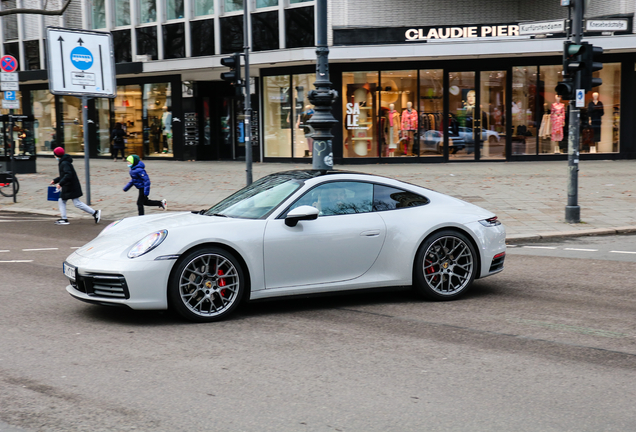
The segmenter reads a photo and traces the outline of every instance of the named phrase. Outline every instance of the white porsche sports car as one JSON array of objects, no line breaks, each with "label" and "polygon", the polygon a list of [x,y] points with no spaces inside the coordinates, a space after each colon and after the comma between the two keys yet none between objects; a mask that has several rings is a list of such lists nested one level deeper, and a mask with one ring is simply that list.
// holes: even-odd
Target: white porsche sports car
[{"label": "white porsche sports car", "polygon": [[413,285],[416,290],[429,299],[448,300],[457,298],[468,290],[473,281],[502,271],[505,257],[505,230],[494,214],[477,206],[431,190],[385,177],[342,171],[297,170],[267,175],[208,209],[197,212],[178,212],[128,218],[112,222],[93,240],[70,255],[62,266],[70,282],[66,289],[76,299],[102,305],[119,305],[141,310],[174,308],[184,318],[197,322],[215,321],[227,317],[244,300],[369,288]]}]

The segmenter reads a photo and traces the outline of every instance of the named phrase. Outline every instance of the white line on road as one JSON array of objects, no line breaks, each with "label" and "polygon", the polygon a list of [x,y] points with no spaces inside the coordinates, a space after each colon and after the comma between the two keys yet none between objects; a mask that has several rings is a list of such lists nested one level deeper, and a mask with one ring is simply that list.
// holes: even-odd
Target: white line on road
[{"label": "white line on road", "polygon": [[26,263],[33,262],[33,260],[7,260],[3,261],[0,261],[0,263]]},{"label": "white line on road", "polygon": [[10,252],[10,250],[0,250],[0,253],[6,253]]},{"label": "white line on road", "polygon": [[546,249],[553,250],[557,249],[556,247],[552,247],[538,246],[523,246],[524,248],[539,249]]},{"label": "white line on road", "polygon": [[636,254],[636,251],[608,251],[611,253],[628,254]]},{"label": "white line on road", "polygon": [[564,250],[577,251],[594,252],[598,251],[598,249],[592,249],[574,248],[564,248]]},{"label": "white line on road", "polygon": [[28,251],[45,251],[54,250],[58,250],[58,248],[35,248],[33,249],[23,249],[21,250],[25,252]]},{"label": "white line on road", "polygon": [[81,247],[69,247],[72,249],[78,249]]}]

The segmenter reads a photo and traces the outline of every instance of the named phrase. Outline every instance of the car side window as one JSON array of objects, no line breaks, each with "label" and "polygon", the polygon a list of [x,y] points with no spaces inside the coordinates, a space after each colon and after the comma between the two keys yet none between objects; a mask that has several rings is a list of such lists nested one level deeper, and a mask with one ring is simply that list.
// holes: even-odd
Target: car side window
[{"label": "car side window", "polygon": [[427,198],[414,193],[391,187],[376,184],[374,187],[373,211],[383,211],[411,207],[415,207],[425,205],[430,202]]},{"label": "car side window", "polygon": [[305,205],[312,206],[318,209],[320,216],[337,215],[372,212],[373,185],[370,183],[342,181],[326,183],[316,187],[309,191],[291,206],[289,210]]}]

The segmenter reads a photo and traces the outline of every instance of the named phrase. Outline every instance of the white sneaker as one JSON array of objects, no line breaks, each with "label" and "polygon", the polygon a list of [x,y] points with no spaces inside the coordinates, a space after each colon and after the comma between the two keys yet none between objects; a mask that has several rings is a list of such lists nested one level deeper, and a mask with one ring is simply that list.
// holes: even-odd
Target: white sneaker
[{"label": "white sneaker", "polygon": [[57,225],[67,225],[69,224],[68,219],[59,219],[55,221],[56,226]]},{"label": "white sneaker", "polygon": [[162,206],[162,210],[165,211],[167,210],[167,201],[164,199],[162,199],[161,202]]},{"label": "white sneaker", "polygon": [[93,215],[96,224],[100,222],[101,218],[101,210],[96,210],[94,214]]}]

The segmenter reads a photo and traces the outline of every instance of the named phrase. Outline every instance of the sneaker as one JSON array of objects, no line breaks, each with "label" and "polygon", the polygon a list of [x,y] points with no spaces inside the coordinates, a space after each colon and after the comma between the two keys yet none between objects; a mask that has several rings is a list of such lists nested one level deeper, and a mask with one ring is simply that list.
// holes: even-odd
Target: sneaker
[{"label": "sneaker", "polygon": [[55,221],[56,226],[57,225],[67,225],[69,224],[68,219],[59,219]]},{"label": "sneaker", "polygon": [[165,211],[167,210],[167,201],[164,199],[161,200],[162,210]]},{"label": "sneaker", "polygon": [[101,218],[101,210],[96,210],[94,214],[93,215],[96,224],[100,222]]}]

